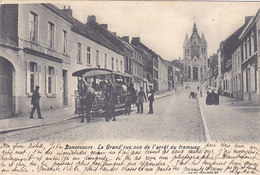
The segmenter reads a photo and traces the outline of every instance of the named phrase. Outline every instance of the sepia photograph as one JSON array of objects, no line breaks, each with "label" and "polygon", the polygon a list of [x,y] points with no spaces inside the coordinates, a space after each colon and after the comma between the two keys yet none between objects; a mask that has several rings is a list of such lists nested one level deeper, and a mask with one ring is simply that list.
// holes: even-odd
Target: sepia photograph
[{"label": "sepia photograph", "polygon": [[260,2],[180,1],[34,1],[15,2],[2,0],[0,4],[0,174],[108,174],[216,174],[221,175],[260,174],[259,162],[260,140]]}]

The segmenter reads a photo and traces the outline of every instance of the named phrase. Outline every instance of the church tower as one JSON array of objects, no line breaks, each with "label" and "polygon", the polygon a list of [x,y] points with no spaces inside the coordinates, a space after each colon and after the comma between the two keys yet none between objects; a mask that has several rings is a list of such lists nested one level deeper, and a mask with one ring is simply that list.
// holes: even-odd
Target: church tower
[{"label": "church tower", "polygon": [[206,73],[207,55],[207,42],[206,42],[204,34],[202,32],[201,38],[197,30],[197,27],[195,22],[194,22],[192,34],[191,33],[190,39],[187,34],[186,34],[183,46],[183,57],[185,74],[184,77],[186,81],[204,81],[206,77]]}]

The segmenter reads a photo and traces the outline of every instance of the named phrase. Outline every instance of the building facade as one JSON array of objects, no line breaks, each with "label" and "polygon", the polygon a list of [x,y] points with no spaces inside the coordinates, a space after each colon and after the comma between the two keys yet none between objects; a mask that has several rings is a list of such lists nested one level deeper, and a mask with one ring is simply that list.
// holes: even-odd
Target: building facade
[{"label": "building facade", "polygon": [[238,47],[234,52],[232,55],[232,96],[236,99],[242,100],[242,82],[241,65],[241,47]]},{"label": "building facade", "polygon": [[185,39],[183,46],[183,55],[185,81],[201,81],[205,80],[206,76],[207,58],[207,42],[206,42],[204,34],[202,32],[201,38],[197,30],[196,23],[194,23],[193,27],[193,31],[191,36],[189,39],[187,33]]},{"label": "building facade", "polygon": [[168,67],[167,65],[161,57],[159,55],[158,66],[158,88],[159,92],[162,92],[168,90],[169,85],[168,84]]},{"label": "building facade", "polygon": [[249,102],[253,104],[260,104],[260,97],[259,84],[260,86],[259,73],[260,69],[259,68],[259,42],[260,36],[259,38],[260,30],[259,26],[260,22],[260,18],[259,15],[260,11],[258,9],[258,11],[254,18],[251,18],[247,25],[244,29],[239,38],[241,42],[240,48],[241,50],[241,62],[242,67],[241,72],[242,70],[243,87],[242,85],[243,93],[243,100],[247,102]]},{"label": "building facade", "polygon": [[123,72],[124,58],[123,54],[114,46],[84,24],[72,17],[72,12],[71,8],[62,10],[51,4],[12,4],[8,5],[1,5],[1,23],[0,27],[1,41],[0,63],[1,71],[1,84],[2,88],[0,94],[7,94],[1,95],[1,99],[4,99],[0,106],[1,111],[0,118],[5,118],[13,116],[17,114],[28,112],[31,110],[31,99],[32,93],[36,86],[40,86],[41,101],[40,103],[42,110],[70,106],[74,106],[74,92],[77,88],[77,78],[72,77],[72,72],[89,67],[100,67]]}]

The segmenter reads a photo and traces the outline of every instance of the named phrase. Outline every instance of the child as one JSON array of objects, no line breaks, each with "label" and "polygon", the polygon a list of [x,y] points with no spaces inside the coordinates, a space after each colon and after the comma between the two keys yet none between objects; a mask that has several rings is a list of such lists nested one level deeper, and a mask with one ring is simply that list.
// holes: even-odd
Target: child
[{"label": "child", "polygon": [[126,107],[125,112],[126,110],[126,115],[130,115],[131,111],[132,96],[130,92],[128,91],[127,93],[125,107]]}]

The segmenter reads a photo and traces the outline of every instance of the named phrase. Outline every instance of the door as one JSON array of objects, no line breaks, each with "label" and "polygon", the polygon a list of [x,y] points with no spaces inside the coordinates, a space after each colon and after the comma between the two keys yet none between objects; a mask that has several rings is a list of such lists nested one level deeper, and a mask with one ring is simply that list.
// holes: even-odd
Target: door
[{"label": "door", "polygon": [[67,70],[63,70],[62,73],[62,85],[63,89],[62,87],[63,93],[62,91],[63,97],[63,105],[67,106],[68,104],[68,75]]},{"label": "door", "polygon": [[199,68],[195,67],[193,69],[193,80],[198,80],[198,69]]},{"label": "door", "polygon": [[12,117],[13,111],[13,88],[13,69],[14,71],[12,64],[6,59],[0,57],[0,119]]}]

